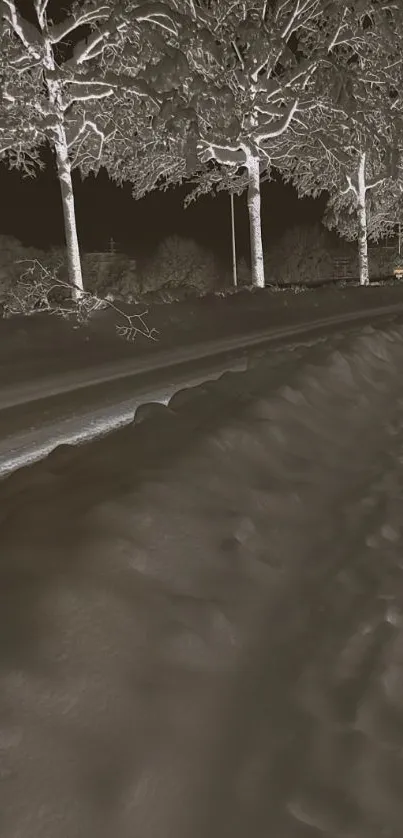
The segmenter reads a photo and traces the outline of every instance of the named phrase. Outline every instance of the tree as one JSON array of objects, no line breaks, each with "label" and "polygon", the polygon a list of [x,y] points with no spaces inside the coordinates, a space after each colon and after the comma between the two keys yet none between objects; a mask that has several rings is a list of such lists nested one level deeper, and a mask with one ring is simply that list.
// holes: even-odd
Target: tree
[{"label": "tree", "polygon": [[[162,3],[149,3],[139,6],[129,2],[116,3],[111,0],[86,0],[74,3],[68,15],[57,23],[49,18],[47,12],[49,0],[34,0],[35,24],[24,18],[18,10],[16,0],[1,0],[1,17],[7,28],[7,33],[13,44],[18,43],[18,53],[10,62],[13,72],[19,71],[24,98],[27,96],[26,80],[36,78],[38,84],[33,97],[33,111],[40,124],[41,136],[45,137],[54,150],[62,200],[69,276],[75,299],[83,294],[83,285],[76,219],[72,178],[72,168],[80,162],[81,149],[90,133],[96,142],[90,144],[92,154],[99,158],[106,136],[97,124],[93,105],[112,96],[119,87],[130,90],[132,96],[153,98],[153,90],[142,81],[137,82],[134,76],[109,72],[103,59],[125,38],[126,33],[141,26],[142,22],[152,20],[159,26],[174,25],[175,12]],[[76,40],[69,58],[69,40]]]},{"label": "tree", "polygon": [[[185,24],[179,28],[177,38],[163,33],[175,57],[186,61],[187,83],[168,91],[162,108],[153,114],[135,142],[129,142],[133,132],[133,115],[128,113],[122,120],[122,109],[118,108],[114,117],[120,128],[106,151],[105,165],[115,179],[132,181],[137,198],[163,181],[164,186],[181,181],[197,170],[201,175],[210,161],[238,178],[240,168],[247,171],[248,202],[250,219],[253,277],[256,285],[264,285],[260,216],[260,175],[267,165],[261,157],[259,144],[273,132],[278,133],[285,129],[297,108],[294,88],[306,83],[308,72],[288,71],[289,90],[271,79],[269,69],[265,85],[259,78],[260,71],[275,60],[279,72],[282,58],[288,47],[279,43],[279,24],[274,35],[267,19],[268,11],[254,18],[251,0],[242,3],[237,0],[231,5],[228,1],[218,6],[216,2],[179,5]],[[156,73],[166,77],[167,62],[172,61],[172,53],[155,66]],[[272,102],[267,104],[267,84],[271,89]],[[291,25],[285,40],[295,31]],[[283,63],[288,67],[290,60],[289,54]],[[257,65],[252,53],[261,58]],[[122,155],[122,144],[127,151]]]},{"label": "tree", "polygon": [[[318,107],[316,78],[323,72],[345,64],[367,40],[366,22],[373,5],[372,0],[343,0],[337,4],[322,0],[280,0],[259,5],[253,0],[199,0],[196,4],[178,0],[174,6],[182,16],[182,23],[175,32],[164,31],[160,37],[171,52],[154,65],[155,74],[161,78],[161,70],[168,71],[163,106],[146,118],[145,134],[141,129],[133,134],[133,116],[127,114],[122,121],[118,99],[114,119],[120,126],[112,144],[108,144],[106,165],[111,175],[121,180],[131,180],[137,197],[162,182],[164,186],[196,175],[199,179],[199,194],[221,181],[232,191],[243,186],[247,191],[250,226],[252,273],[254,285],[264,286],[264,277],[260,203],[260,185],[262,172],[270,173],[274,154],[277,161],[287,154],[287,143],[281,148],[294,124],[308,132],[307,115]],[[173,57],[186,63],[181,85],[170,87]],[[388,3],[382,3],[382,15],[386,14]],[[122,144],[126,150],[122,157]]]},{"label": "tree", "polygon": [[[379,161],[374,160],[373,148],[366,150],[363,145],[355,160],[355,170],[354,174],[344,169],[344,175],[347,181],[347,188],[330,196],[324,222],[329,229],[335,229],[348,240],[357,240],[360,282],[361,285],[369,285],[368,240],[377,241],[387,235],[397,220],[396,216],[397,206],[393,207],[388,197],[393,196],[395,183],[388,168],[379,166]],[[351,223],[351,213],[356,215],[357,224]],[[376,171],[378,177],[370,178],[371,169]]]},{"label": "tree", "polygon": [[325,223],[327,227],[337,229],[346,239],[358,241],[360,284],[365,285],[369,283],[368,238],[376,240],[383,236],[391,226],[392,206],[400,192],[402,145],[401,141],[402,119],[399,94],[401,63],[397,58],[399,53],[399,42],[390,35],[395,31],[385,24],[389,21],[376,15],[367,25],[363,42],[359,43],[343,73],[331,71],[332,76],[324,74],[320,80],[322,96],[318,90],[318,106],[309,116],[309,132],[294,125],[288,135],[288,150],[286,156],[282,145],[278,167],[286,180],[294,183],[300,195],[318,196],[324,189],[330,193]]}]

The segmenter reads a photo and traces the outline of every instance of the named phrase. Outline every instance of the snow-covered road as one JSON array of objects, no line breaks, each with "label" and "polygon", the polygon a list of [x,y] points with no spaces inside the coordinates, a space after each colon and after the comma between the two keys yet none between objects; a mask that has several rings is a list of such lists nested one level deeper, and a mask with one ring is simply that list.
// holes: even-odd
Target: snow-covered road
[{"label": "snow-covered road", "polygon": [[83,448],[63,448],[31,468],[18,471],[0,484],[0,835],[4,838],[265,838],[312,838],[323,835],[332,838],[401,838],[403,818],[403,581],[402,574],[403,422],[403,327],[335,336],[252,362],[250,369],[175,395],[168,406],[141,406],[134,423]]},{"label": "snow-covered road", "polygon": [[280,329],[270,329],[263,332],[218,340],[170,351],[163,351],[146,358],[131,358],[93,367],[86,366],[84,356],[82,369],[15,382],[0,389],[0,478],[23,466],[40,460],[58,445],[86,442],[131,422],[136,408],[145,402],[154,401],[166,404],[175,392],[184,387],[192,387],[201,382],[218,378],[224,370],[244,370],[251,355],[269,350],[275,357],[294,341],[303,345],[315,343],[318,338],[342,330],[346,333],[361,328],[356,324],[377,321],[385,326],[402,320],[402,306],[394,305],[380,308],[370,312],[364,310]]}]

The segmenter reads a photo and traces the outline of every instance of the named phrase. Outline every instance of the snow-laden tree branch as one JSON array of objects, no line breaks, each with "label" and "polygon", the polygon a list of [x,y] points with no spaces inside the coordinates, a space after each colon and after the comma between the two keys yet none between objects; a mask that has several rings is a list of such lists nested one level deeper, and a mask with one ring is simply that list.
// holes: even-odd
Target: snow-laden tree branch
[{"label": "snow-laden tree branch", "polygon": [[[107,5],[101,5],[97,8],[87,10],[72,16],[61,23],[57,24],[48,25],[48,33],[50,41],[53,45],[57,44],[66,39],[66,37],[72,33],[77,29],[84,26],[88,26],[92,24],[98,24],[110,16],[110,7]],[[41,19],[39,13],[37,18]]]},{"label": "snow-laden tree branch", "polygon": [[42,44],[41,39],[34,25],[22,17],[17,9],[15,0],[1,0],[0,10],[3,18],[10,26],[23,45],[30,58],[40,61],[42,56],[41,49]]}]

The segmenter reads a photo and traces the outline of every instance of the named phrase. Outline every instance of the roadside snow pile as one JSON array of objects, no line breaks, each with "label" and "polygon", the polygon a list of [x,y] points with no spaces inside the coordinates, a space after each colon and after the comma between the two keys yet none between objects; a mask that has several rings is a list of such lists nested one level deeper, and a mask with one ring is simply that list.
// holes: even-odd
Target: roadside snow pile
[{"label": "roadside snow pile", "polygon": [[[293,831],[303,819],[301,804],[293,803],[275,773],[291,731],[285,733],[283,708],[292,682],[307,662],[306,625],[320,605],[322,588],[365,547],[367,538],[386,538],[392,551],[400,539],[401,504],[381,504],[374,519],[373,486],[400,438],[403,403],[403,328],[386,331],[362,330],[360,336],[337,336],[291,354],[277,367],[263,356],[244,373],[228,373],[217,381],[174,395],[168,406],[142,405],[130,426],[83,448],[61,447],[41,463],[15,474],[0,485],[0,757],[3,782],[0,792],[0,831],[2,838],[85,838],[175,838],[256,835],[283,828],[288,816]],[[346,775],[346,793],[353,798],[362,779]]]}]

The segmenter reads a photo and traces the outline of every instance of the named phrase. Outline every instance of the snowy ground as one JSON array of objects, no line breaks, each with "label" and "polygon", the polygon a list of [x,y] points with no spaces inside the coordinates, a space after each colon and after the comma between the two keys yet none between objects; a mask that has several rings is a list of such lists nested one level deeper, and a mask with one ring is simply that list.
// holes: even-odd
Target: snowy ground
[{"label": "snowy ground", "polygon": [[401,838],[403,818],[403,588],[401,550],[403,476],[403,326],[380,331],[368,328],[260,359],[247,372],[226,374],[220,381],[176,394],[168,406],[140,407],[134,423],[104,439],[78,449],[59,448],[45,460],[0,482],[0,835],[4,838],[263,838],[342,838]]},{"label": "snowy ground", "polygon": [[403,304],[403,283],[398,282],[391,285],[360,287],[324,287],[295,294],[292,290],[280,292],[269,289],[240,290],[235,294],[224,297],[209,294],[202,298],[191,296],[179,302],[165,303],[142,302],[128,310],[130,314],[147,311],[146,320],[148,327],[158,329],[158,342],[138,336],[133,344],[116,336],[115,326],[123,321],[110,310],[100,312],[92,318],[87,326],[78,328],[74,321],[66,321],[48,314],[0,319],[0,388],[54,374],[58,376],[73,371],[77,374],[84,368],[131,359],[136,362],[141,358],[153,357],[161,352],[184,350],[199,342],[249,335],[262,330],[284,328],[330,317],[367,313],[386,306],[398,306]]}]

